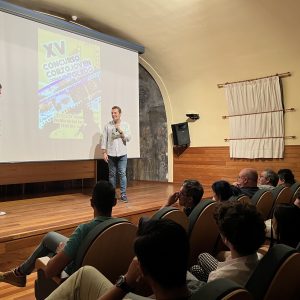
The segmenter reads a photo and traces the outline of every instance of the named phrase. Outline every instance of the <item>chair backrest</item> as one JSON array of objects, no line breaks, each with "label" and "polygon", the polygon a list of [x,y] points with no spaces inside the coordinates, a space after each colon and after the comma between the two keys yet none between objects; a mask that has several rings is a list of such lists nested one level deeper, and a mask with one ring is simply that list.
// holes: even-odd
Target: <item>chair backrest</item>
[{"label": "chair backrest", "polygon": [[180,225],[187,231],[188,231],[189,224],[189,220],[185,213],[177,208],[173,207],[164,207],[155,213],[155,214],[150,218],[155,220],[162,219],[168,219],[172,220]]},{"label": "chair backrest", "polygon": [[226,278],[217,279],[206,284],[202,287],[195,293],[191,295],[191,300],[245,300],[249,300],[253,299],[250,293],[246,290],[236,283]]},{"label": "chair backrest", "polygon": [[255,205],[257,209],[263,216],[264,220],[266,220],[269,218],[274,202],[272,194],[269,190],[260,189],[254,194],[250,201],[251,204]]},{"label": "chair backrest", "polygon": [[203,252],[207,252],[213,254],[218,239],[219,231],[217,225],[213,216],[217,202],[210,200],[202,200],[193,210],[189,216],[189,231],[190,251],[189,266],[196,264],[198,255]]},{"label": "chair backrest", "polygon": [[133,244],[136,236],[137,227],[126,219],[116,218],[112,218],[101,223],[94,228],[87,236],[79,249],[75,259],[75,265],[77,269],[85,265],[90,265],[102,272],[110,281],[115,282],[119,275],[124,274],[127,270],[130,263],[134,256]]},{"label": "chair backrest", "polygon": [[300,184],[299,182],[295,182],[290,188],[292,194],[290,203],[294,202],[298,193],[300,190]]},{"label": "chair backrest", "polygon": [[282,203],[286,203],[286,204],[290,203],[290,200],[292,196],[291,188],[281,185],[279,186],[278,186],[272,190],[271,191],[274,201],[274,206],[277,204]]},{"label": "chair backrest", "polygon": [[243,194],[241,194],[236,196],[232,196],[228,199],[231,201],[240,201],[242,203],[250,203],[250,199],[247,195]]},{"label": "chair backrest", "polygon": [[295,249],[282,244],[277,244],[272,247],[261,260],[247,282],[245,287],[252,295],[255,300],[287,299],[292,300],[300,299],[300,287],[299,283],[300,267],[300,253]]}]

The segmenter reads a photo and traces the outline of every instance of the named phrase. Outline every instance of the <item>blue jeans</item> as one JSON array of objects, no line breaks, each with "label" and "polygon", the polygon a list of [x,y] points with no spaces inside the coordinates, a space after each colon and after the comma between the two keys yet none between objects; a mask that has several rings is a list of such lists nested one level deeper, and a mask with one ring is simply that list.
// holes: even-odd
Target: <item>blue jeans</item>
[{"label": "blue jeans", "polygon": [[127,160],[127,155],[123,155],[123,156],[116,157],[112,156],[108,156],[109,177],[109,182],[113,185],[114,189],[116,187],[116,183],[117,173],[118,173],[120,180],[120,184],[121,196],[126,194],[127,180],[126,176]]}]

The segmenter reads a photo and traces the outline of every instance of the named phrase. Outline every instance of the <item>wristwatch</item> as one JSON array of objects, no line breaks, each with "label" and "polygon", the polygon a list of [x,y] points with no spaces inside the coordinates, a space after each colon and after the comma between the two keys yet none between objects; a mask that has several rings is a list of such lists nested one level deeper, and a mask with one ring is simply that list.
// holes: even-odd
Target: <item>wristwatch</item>
[{"label": "wristwatch", "polygon": [[117,280],[115,285],[117,286],[115,287],[121,288],[124,292],[128,293],[132,291],[132,288],[127,284],[125,275],[121,275]]}]

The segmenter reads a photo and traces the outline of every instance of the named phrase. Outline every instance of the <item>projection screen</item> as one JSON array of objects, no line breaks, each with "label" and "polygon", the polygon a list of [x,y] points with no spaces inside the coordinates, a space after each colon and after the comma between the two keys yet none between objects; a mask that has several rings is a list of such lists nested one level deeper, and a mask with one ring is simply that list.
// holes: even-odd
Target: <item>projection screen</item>
[{"label": "projection screen", "polygon": [[122,120],[129,123],[133,139],[128,143],[128,157],[140,157],[139,128],[138,53],[109,44],[39,23],[0,11],[0,82],[2,86],[2,93],[0,97],[0,162],[50,161],[55,160],[75,160],[100,158],[99,143],[103,127],[111,118],[111,107],[118,104],[122,109]]}]

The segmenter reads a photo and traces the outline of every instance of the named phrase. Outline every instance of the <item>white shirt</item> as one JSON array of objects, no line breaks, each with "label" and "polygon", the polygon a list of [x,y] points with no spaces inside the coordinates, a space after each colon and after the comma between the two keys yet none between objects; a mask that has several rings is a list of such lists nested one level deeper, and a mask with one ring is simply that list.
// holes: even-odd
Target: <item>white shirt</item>
[{"label": "white shirt", "polygon": [[237,258],[233,259],[232,260],[231,256],[227,258],[227,260],[223,262],[219,262],[216,270],[210,273],[207,282],[220,278],[226,278],[231,280],[245,287],[245,285],[251,274],[257,265],[259,260],[262,256],[256,253],[254,254]]},{"label": "white shirt", "polygon": [[101,149],[106,150],[107,154],[110,156],[118,157],[121,156],[126,155],[127,153],[126,143],[130,141],[131,137],[131,134],[130,129],[128,123],[120,121],[120,128],[124,135],[124,136],[123,140],[120,134],[116,129],[114,121],[113,120],[106,124],[106,125],[104,129],[101,144]]}]

